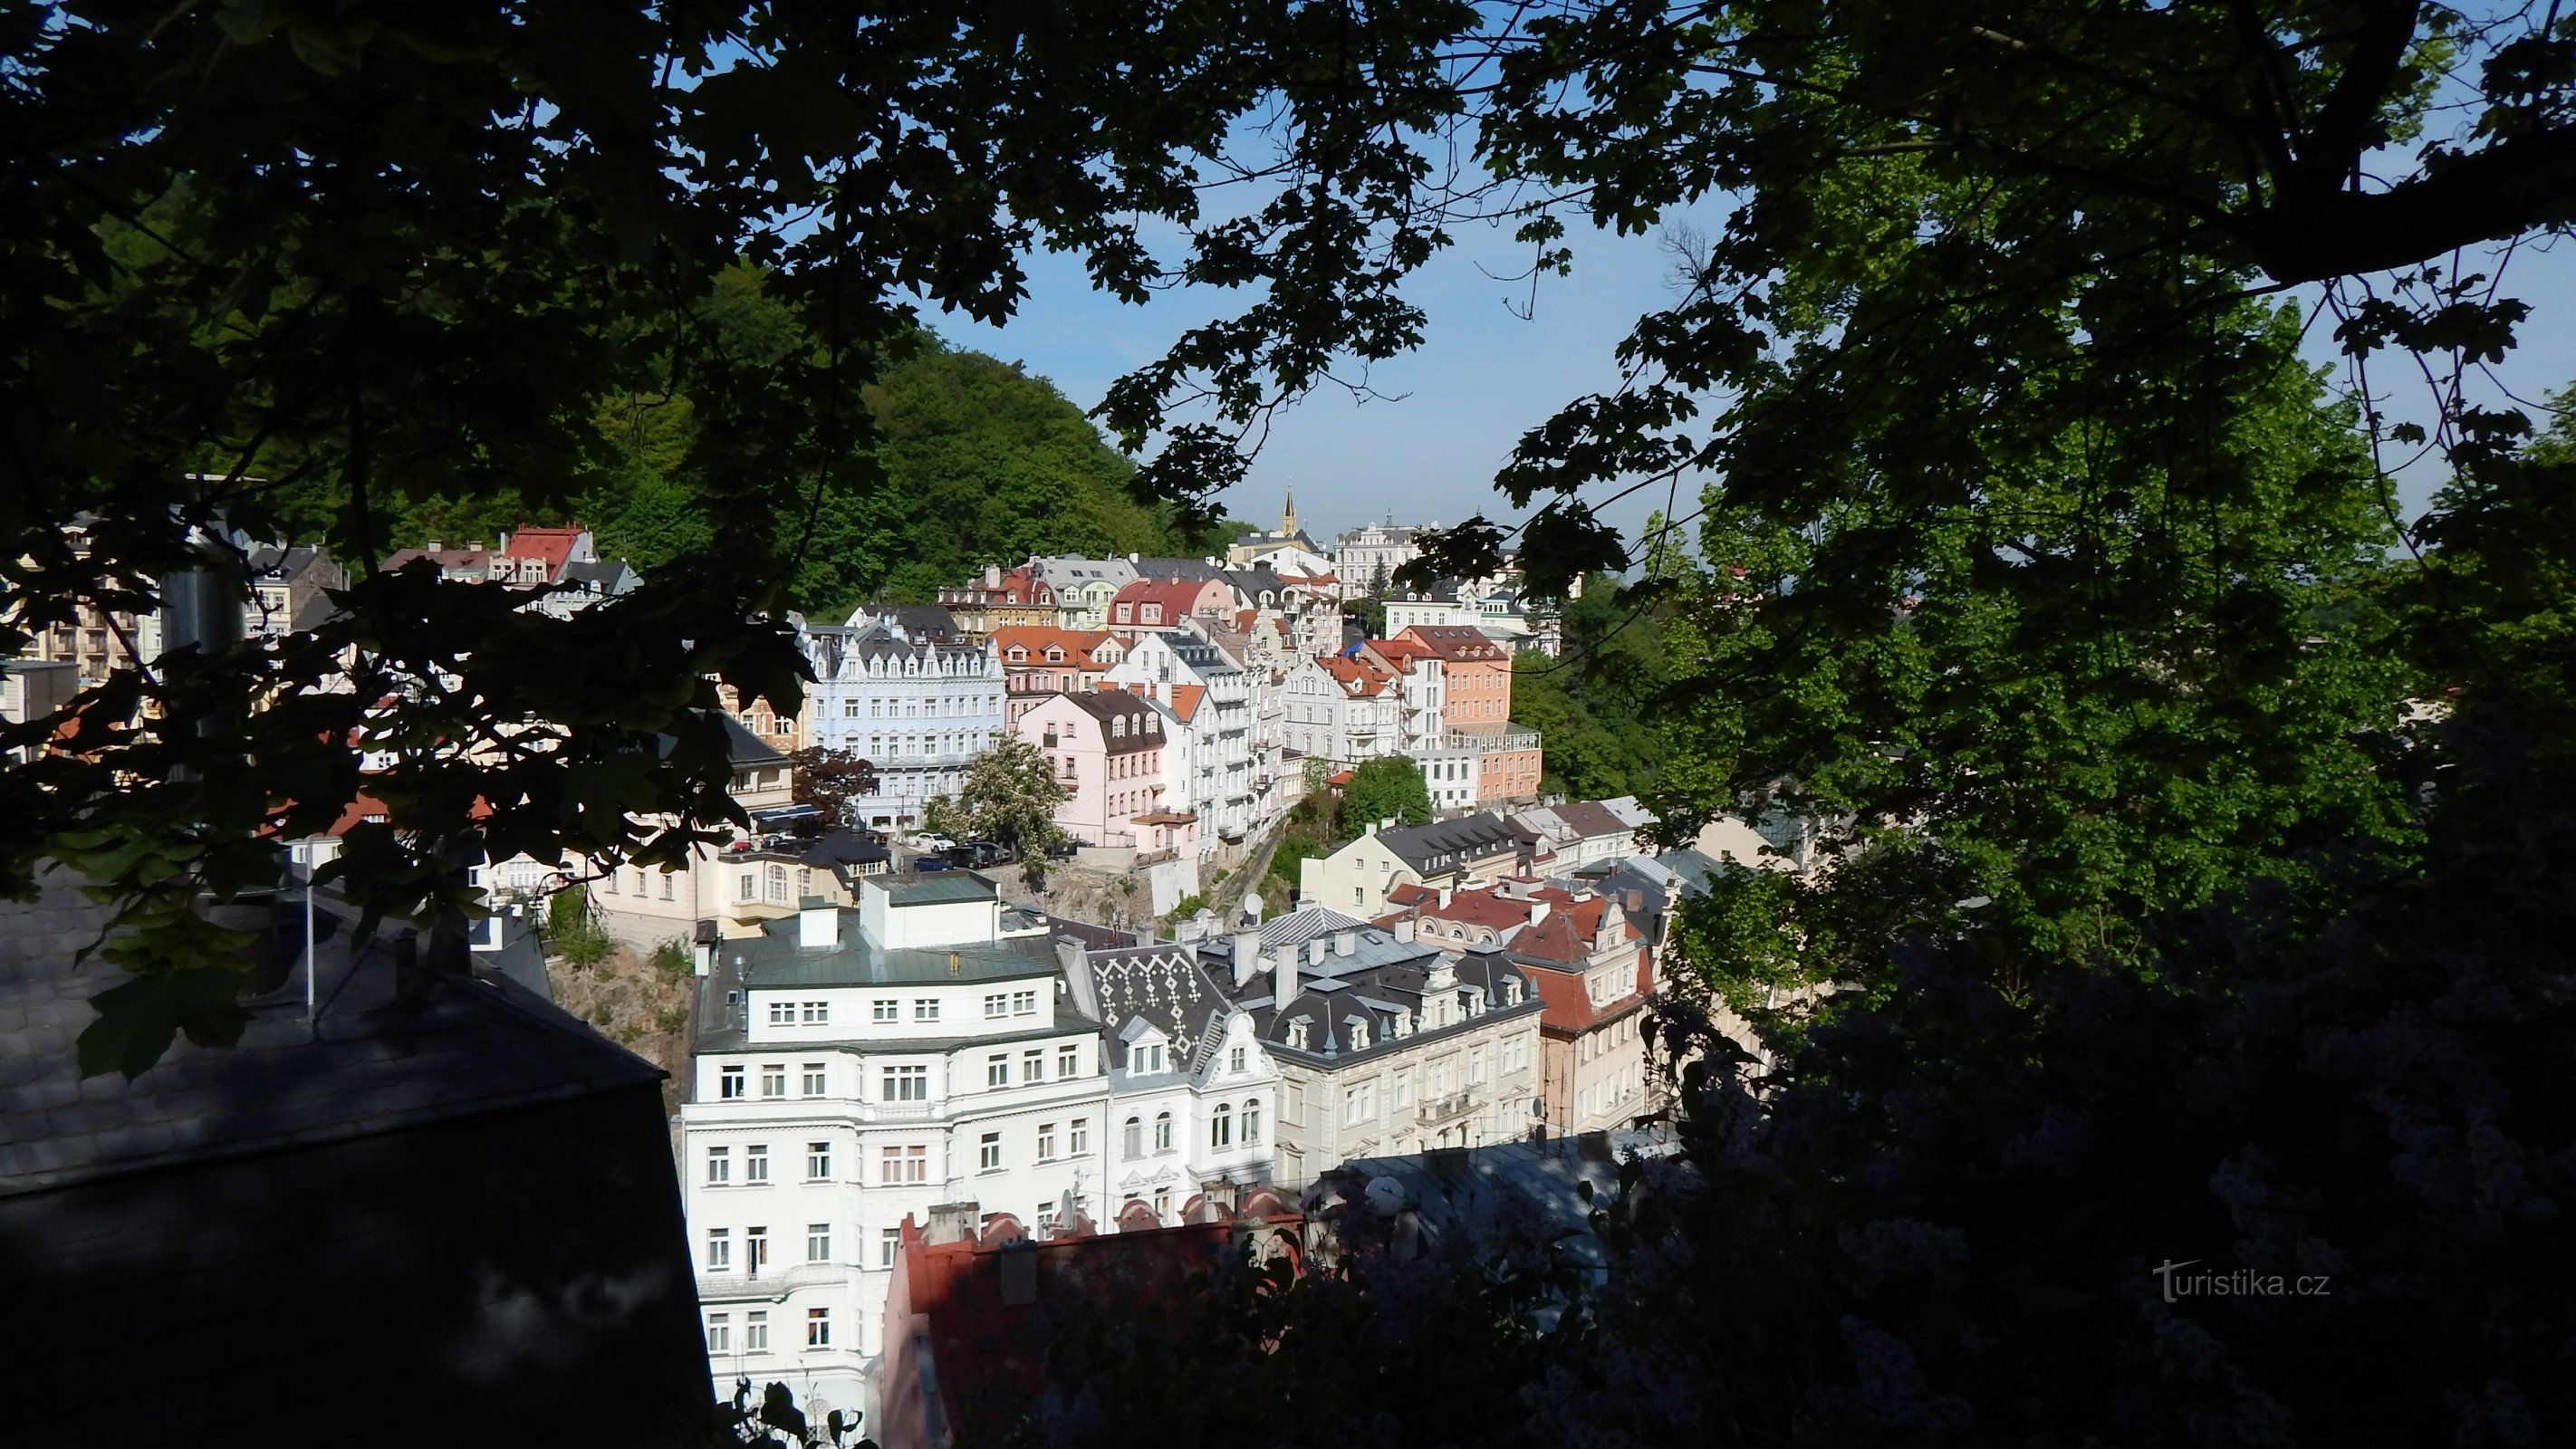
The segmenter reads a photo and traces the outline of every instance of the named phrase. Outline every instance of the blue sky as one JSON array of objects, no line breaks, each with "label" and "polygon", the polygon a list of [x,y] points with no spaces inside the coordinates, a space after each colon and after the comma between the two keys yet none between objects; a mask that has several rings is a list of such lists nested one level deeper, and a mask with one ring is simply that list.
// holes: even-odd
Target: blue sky
[{"label": "blue sky", "polygon": [[[1228,511],[1266,524],[1276,520],[1283,488],[1294,485],[1301,522],[1319,536],[1392,514],[1399,522],[1454,522],[1480,511],[1497,518],[1510,512],[1490,481],[1521,433],[1572,397],[1616,383],[1612,349],[1638,316],[1669,299],[1671,260],[1660,236],[1577,235],[1574,275],[1542,279],[1530,318],[1515,313],[1530,302],[1529,285],[1497,279],[1521,267],[1525,253],[1500,232],[1475,231],[1416,277],[1413,294],[1430,317],[1424,346],[1373,371],[1369,383],[1384,398],[1361,402],[1336,389],[1316,394],[1283,414],[1245,483],[1223,498]],[[1041,254],[1031,262],[1030,294],[1018,316],[999,329],[948,316],[925,319],[950,343],[1024,362],[1088,410],[1114,378],[1157,355],[1179,331],[1207,316],[1224,297],[1166,293],[1140,308],[1094,293],[1074,259]],[[2532,401],[2576,378],[2576,242],[2523,249],[2512,260],[2503,292],[2533,304],[2519,348],[2497,372],[2503,386]],[[2428,415],[2421,382],[2390,390],[2383,410],[2397,419]],[[1607,510],[1632,539],[1648,510],[1666,503],[1660,489]],[[2420,466],[2400,476],[2409,517],[2420,510],[2435,479]],[[2307,350],[2320,363],[2336,362],[2329,317],[2311,328]],[[1685,481],[1680,509],[1693,507],[1693,486]]]}]

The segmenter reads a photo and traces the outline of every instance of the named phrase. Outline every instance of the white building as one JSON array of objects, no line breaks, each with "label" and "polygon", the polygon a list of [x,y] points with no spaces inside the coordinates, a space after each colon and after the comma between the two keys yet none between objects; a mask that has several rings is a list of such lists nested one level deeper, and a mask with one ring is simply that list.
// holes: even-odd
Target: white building
[{"label": "white building", "polygon": [[810,906],[754,939],[723,941],[708,954],[681,1128],[684,1202],[714,1378],[788,1381],[800,1396],[875,1409],[874,1372],[886,1340],[882,1314],[900,1224],[961,1203],[985,1219],[1005,1212],[1043,1237],[1065,1208],[1109,1229],[1137,1202],[1166,1224],[1207,1184],[1270,1181],[1280,1069],[1252,1027],[1184,948],[1168,945],[1098,953],[1051,937],[1044,917],[1004,906],[987,880],[962,872],[911,880],[861,879],[856,909]]},{"label": "white building", "polygon": [[1342,598],[1355,599],[1392,590],[1395,570],[1420,554],[1416,528],[1396,526],[1390,521],[1345,532],[1337,538],[1332,559]]},{"label": "white building", "polygon": [[1400,752],[1404,744],[1405,698],[1398,674],[1367,659],[1336,657],[1302,659],[1288,671],[1282,685],[1283,731],[1286,748],[1344,766]]},{"label": "white building", "polygon": [[1179,633],[1140,634],[1132,648],[1104,677],[1109,685],[1134,690],[1168,706],[1179,724],[1186,807],[1198,815],[1200,852],[1212,852],[1220,841],[1241,841],[1257,827],[1256,678],[1201,634],[1187,627]]},{"label": "white building", "polygon": [[710,952],[682,1124],[684,1201],[715,1380],[780,1379],[844,1405],[862,1401],[869,1363],[882,1348],[880,1317],[897,1230],[907,1213],[926,1221],[932,1205],[965,1201],[1042,1222],[1068,1193],[1078,1205],[1099,1188],[1106,1102],[1097,1023],[1068,1008],[1044,918],[1005,910],[988,882],[963,873],[914,881],[863,880],[858,909],[810,908],[751,939],[722,942]]},{"label": "white building", "polygon": [[1417,937],[1410,919],[1387,929],[1332,910],[1300,909],[1249,931],[1194,942],[1209,976],[1248,1019],[1249,1035],[1278,1060],[1280,1108],[1276,1119],[1276,1181],[1295,1185],[1352,1156],[1492,1144],[1526,1135],[1540,1091],[1542,1001],[1529,971],[1494,948],[1450,949]]},{"label": "white building", "polygon": [[1005,733],[1005,680],[997,655],[990,645],[918,642],[899,621],[878,617],[853,627],[804,626],[800,638],[817,677],[807,692],[811,743],[858,752],[877,768],[878,791],[854,802],[855,824],[901,828],[916,826],[930,797],[957,794],[967,765]]}]

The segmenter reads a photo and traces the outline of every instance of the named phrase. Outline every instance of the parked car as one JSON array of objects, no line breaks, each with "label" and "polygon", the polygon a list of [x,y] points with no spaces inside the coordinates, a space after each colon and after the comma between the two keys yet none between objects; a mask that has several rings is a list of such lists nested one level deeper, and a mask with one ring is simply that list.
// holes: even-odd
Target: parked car
[{"label": "parked car", "polygon": [[1070,859],[1077,853],[1078,845],[1069,842],[1047,846],[1045,850],[1046,856],[1052,859]]},{"label": "parked car", "polygon": [[1005,862],[1012,857],[1002,845],[991,841],[976,840],[962,843],[958,849],[969,857],[959,863],[972,868],[981,868]]},{"label": "parked car", "polygon": [[937,855],[925,854],[916,858],[913,863],[915,871],[921,873],[950,870],[951,866],[949,861]]},{"label": "parked car", "polygon": [[957,842],[943,835],[926,833],[914,837],[917,848],[925,852],[945,853],[956,848]]}]

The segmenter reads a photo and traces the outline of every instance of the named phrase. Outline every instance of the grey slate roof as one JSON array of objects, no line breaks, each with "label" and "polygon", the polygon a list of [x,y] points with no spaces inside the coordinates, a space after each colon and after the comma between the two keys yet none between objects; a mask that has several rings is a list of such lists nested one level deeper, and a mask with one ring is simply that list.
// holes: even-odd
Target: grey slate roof
[{"label": "grey slate roof", "polygon": [[1391,828],[1377,832],[1377,839],[1416,871],[1426,875],[1445,873],[1459,864],[1470,863],[1522,848],[1534,840],[1530,832],[1487,811],[1452,820]]},{"label": "grey slate roof", "polygon": [[742,989],[947,983],[954,981],[1002,981],[1055,974],[1056,960],[1050,938],[1034,935],[1000,940],[890,949],[868,941],[858,928],[857,911],[843,909],[839,946],[807,950],[799,945],[800,922],[793,917],[764,923],[762,936],[725,940],[717,950],[718,962]]},{"label": "grey slate roof", "polygon": [[300,967],[279,991],[250,1005],[251,1020],[233,1048],[201,1048],[182,1038],[142,1077],[79,1077],[75,1041],[95,1017],[87,998],[128,978],[111,965],[72,958],[95,939],[105,915],[57,872],[33,902],[0,904],[0,1196],[45,1190],[109,1176],[332,1141],[658,1081],[664,1073],[498,975],[434,980],[416,1011],[396,1007],[391,954],[372,941],[350,961],[345,927],[320,949],[323,1013],[318,1029],[304,1025]]}]

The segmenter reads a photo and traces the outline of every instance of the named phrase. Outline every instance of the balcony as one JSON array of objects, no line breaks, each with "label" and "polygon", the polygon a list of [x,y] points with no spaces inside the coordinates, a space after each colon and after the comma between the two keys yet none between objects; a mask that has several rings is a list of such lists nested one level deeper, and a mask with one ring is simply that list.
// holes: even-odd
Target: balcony
[{"label": "balcony", "polygon": [[845,1284],[858,1270],[855,1266],[835,1263],[811,1264],[799,1263],[789,1266],[772,1265],[753,1273],[730,1270],[709,1271],[702,1264],[697,1271],[698,1296],[702,1302],[779,1300],[797,1289]]},{"label": "balcony", "polygon": [[1442,1097],[1425,1099],[1420,1106],[1417,1115],[1418,1123],[1425,1126],[1440,1125],[1470,1114],[1482,1104],[1479,1095],[1471,1091],[1463,1091]]}]

